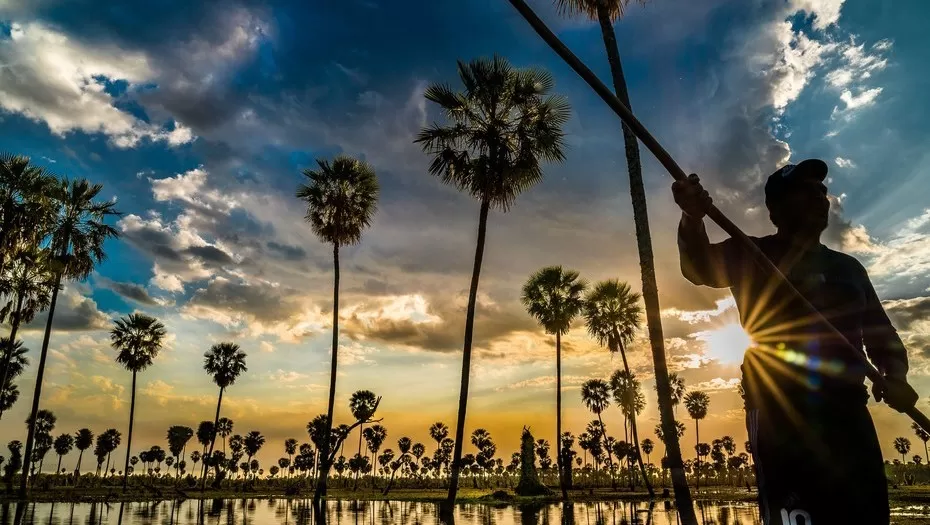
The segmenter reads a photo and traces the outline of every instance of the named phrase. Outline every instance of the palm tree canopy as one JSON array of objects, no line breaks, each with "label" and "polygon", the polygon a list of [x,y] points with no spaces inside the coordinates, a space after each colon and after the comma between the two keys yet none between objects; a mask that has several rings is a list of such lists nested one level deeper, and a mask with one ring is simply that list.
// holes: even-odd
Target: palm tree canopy
[{"label": "palm tree canopy", "polygon": [[51,292],[54,285],[54,279],[49,251],[33,244],[17,245],[10,257],[8,257],[0,274],[0,291],[7,299],[0,310],[0,321],[13,320],[14,310],[17,302],[21,302],[19,316],[19,322],[30,323],[38,313],[49,307]]},{"label": "palm tree canopy", "polygon": [[432,159],[428,172],[449,184],[496,208],[507,211],[519,194],[539,182],[542,177],[541,159],[558,162],[564,160],[562,127],[569,119],[571,108],[563,97],[550,94],[555,81],[548,72],[536,68],[516,69],[504,58],[495,56],[458,63],[458,73],[464,87],[463,92],[455,92],[448,84],[433,84],[424,91],[426,99],[437,104],[449,123],[445,126],[435,123],[421,131],[415,140]]},{"label": "palm tree canopy", "polygon": [[627,417],[632,417],[642,412],[645,407],[645,397],[642,391],[640,382],[633,373],[625,370],[618,370],[613,373],[610,382],[611,390],[615,401]]},{"label": "palm tree canopy", "polygon": [[596,414],[602,413],[610,404],[610,388],[606,381],[598,379],[591,379],[582,384],[581,395],[584,405],[591,411]]},{"label": "palm tree canopy", "polygon": [[369,450],[374,453],[378,451],[388,436],[386,428],[379,424],[375,424],[365,429],[363,434],[368,446]]},{"label": "palm tree canopy", "polygon": [[441,422],[436,422],[431,425],[429,429],[429,433],[432,439],[438,442],[440,442],[448,436],[449,431],[448,426]]},{"label": "palm tree canopy", "polygon": [[240,374],[247,371],[246,362],[247,354],[235,343],[224,342],[213,345],[208,352],[204,353],[204,369],[208,374],[212,376],[214,383],[221,388],[225,388],[233,384]]},{"label": "palm tree canopy", "polygon": [[671,401],[673,406],[680,404],[684,397],[686,390],[684,379],[674,372],[668,374],[671,394]]},{"label": "palm tree canopy", "polygon": [[377,396],[372,392],[368,390],[359,390],[352,394],[349,401],[349,408],[354,418],[358,421],[366,422],[374,415],[377,403]]},{"label": "palm tree canopy", "polygon": [[169,427],[167,434],[167,441],[169,446],[169,450],[173,456],[179,456],[188,442],[194,436],[194,430],[186,426],[176,425]]},{"label": "palm tree canopy", "polygon": [[297,450],[298,442],[295,438],[289,438],[284,441],[285,453],[291,455],[295,454]]},{"label": "palm tree canopy", "polygon": [[247,454],[249,457],[256,455],[265,443],[265,437],[258,431],[250,431],[244,438],[243,443]]},{"label": "palm tree canopy", "polygon": [[232,434],[234,426],[234,422],[230,419],[226,417],[221,417],[217,422],[217,434],[222,437],[226,437]]},{"label": "palm tree canopy", "polygon": [[203,445],[209,445],[213,437],[214,429],[214,425],[213,421],[209,421],[205,420],[200,422],[196,431],[196,434],[198,442]]},{"label": "palm tree canopy", "polygon": [[912,423],[912,428],[917,436],[921,441],[926,442],[930,441],[930,433],[927,433],[917,422]]},{"label": "palm tree canopy", "polygon": [[44,236],[53,208],[49,198],[50,188],[55,179],[42,168],[31,164],[30,158],[18,155],[4,154],[0,156],[0,250],[5,255],[19,243],[25,240],[24,236]]},{"label": "palm tree canopy", "polygon": [[573,320],[579,313],[583,305],[582,295],[586,287],[586,283],[580,279],[577,271],[565,270],[560,266],[550,266],[539,270],[531,276],[523,287],[521,301],[528,312],[543,326],[547,333],[554,334],[563,334],[567,332]]},{"label": "palm tree canopy", "polygon": [[704,391],[692,391],[685,396],[684,401],[687,410],[692,419],[700,420],[706,417],[709,406],[709,397]]},{"label": "palm tree canopy", "polygon": [[74,443],[74,437],[69,434],[65,433],[60,435],[55,439],[53,443],[53,447],[56,453],[61,456],[66,455],[70,452],[73,447]]},{"label": "palm tree canopy", "polygon": [[635,1],[641,4],[645,4],[645,0],[555,0],[556,6],[560,14],[567,17],[584,16],[590,19],[597,20],[599,16],[598,8],[600,7],[611,21],[615,21],[624,16],[625,8]]},{"label": "palm tree canopy", "polygon": [[134,313],[116,320],[110,334],[111,344],[117,351],[116,361],[130,371],[139,372],[150,366],[160,350],[166,333],[164,325],[155,318],[144,314]]},{"label": "palm tree canopy", "polygon": [[119,236],[119,232],[105,223],[107,219],[121,214],[115,209],[115,201],[95,201],[102,189],[102,185],[92,184],[85,179],[72,180],[63,180],[51,187],[51,196],[58,205],[51,229],[50,248],[63,265],[64,275],[73,279],[85,279],[97,264],[103,261],[106,257],[103,247],[105,241]]},{"label": "palm tree canopy", "polygon": [[[30,349],[23,347],[23,341],[18,339],[13,346],[12,351],[9,347],[9,337],[2,337],[0,340],[0,378],[6,372],[8,381],[9,381],[21,375],[30,362],[26,355]],[[9,358],[9,371],[4,371],[4,364]]]},{"label": "palm tree canopy", "polygon": [[896,437],[893,444],[897,452],[903,455],[908,453],[910,450],[911,444],[908,438],[902,437]]},{"label": "palm tree canopy", "polygon": [[307,180],[305,184],[300,185],[296,193],[296,197],[306,202],[307,208],[305,219],[318,237],[325,242],[339,246],[356,244],[360,241],[362,233],[370,225],[376,209],[379,192],[379,186],[374,170],[368,163],[341,154],[332,161],[317,159],[318,169],[306,169],[302,172]]},{"label": "palm tree canopy", "polygon": [[75,445],[77,449],[82,451],[87,449],[93,444],[94,434],[88,428],[83,428],[75,433]]},{"label": "palm tree canopy", "polygon": [[[41,409],[36,413],[35,428],[35,434],[50,434],[54,428],[58,418],[49,410],[45,409]],[[26,425],[32,425],[32,418],[30,414],[26,421]]]},{"label": "palm tree canopy", "polygon": [[597,283],[589,292],[585,298],[583,312],[589,334],[597,340],[600,345],[605,346],[613,353],[623,349],[633,340],[641,322],[642,309],[639,304],[640,295],[631,291],[629,284],[616,280],[608,280]]}]

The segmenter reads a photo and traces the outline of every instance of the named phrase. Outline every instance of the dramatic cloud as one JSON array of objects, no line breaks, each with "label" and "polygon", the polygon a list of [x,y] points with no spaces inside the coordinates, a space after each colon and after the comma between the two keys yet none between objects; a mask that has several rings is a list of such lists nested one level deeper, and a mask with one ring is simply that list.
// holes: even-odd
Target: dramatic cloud
[{"label": "dramatic cloud", "polygon": [[916,328],[917,324],[924,323],[930,330],[930,297],[923,296],[907,299],[903,299],[884,301],[883,306],[900,331],[908,331]]},{"label": "dramatic cloud", "polygon": [[[66,286],[59,294],[53,320],[53,331],[60,332],[92,331],[110,328],[110,316],[100,311],[94,300],[81,294],[77,286]],[[28,330],[44,330],[47,322],[48,310],[37,315],[28,326]]]},{"label": "dramatic cloud", "polygon": [[117,107],[118,98],[113,95],[113,87],[123,83],[122,92],[152,81],[156,75],[146,54],[126,51],[115,46],[99,46],[87,44],[38,22],[15,23],[11,26],[9,39],[0,39],[0,86],[0,108],[46,124],[53,133],[60,136],[72,131],[105,134],[116,147],[133,147],[144,138],[177,146],[194,140],[191,131],[180,123],[168,119],[164,126],[151,124]]},{"label": "dramatic cloud", "polygon": [[96,283],[115,292],[125,298],[140,304],[148,306],[163,306],[166,304],[163,300],[152,297],[144,286],[135,283],[127,282],[118,282],[105,277],[100,277],[96,279]]}]

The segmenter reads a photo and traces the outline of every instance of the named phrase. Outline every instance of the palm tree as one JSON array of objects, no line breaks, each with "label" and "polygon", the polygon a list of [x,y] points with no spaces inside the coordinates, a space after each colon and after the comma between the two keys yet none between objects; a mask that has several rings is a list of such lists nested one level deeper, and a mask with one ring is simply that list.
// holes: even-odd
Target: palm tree
[{"label": "palm tree", "polygon": [[[563,270],[561,266],[553,266],[540,269],[529,278],[522,291],[522,301],[527,310],[544,328],[547,333],[556,335],[556,437],[562,436],[561,417],[561,336],[568,331],[573,320],[579,313],[583,305],[582,295],[587,284],[579,278],[579,273],[571,270]],[[563,476],[563,461],[561,450],[557,450],[557,466],[559,481],[563,499],[568,498],[566,484]]]},{"label": "palm tree", "polygon": [[288,465],[291,465],[293,461],[293,455],[297,452],[298,442],[295,438],[289,438],[284,441],[284,445],[285,451],[288,456]]},{"label": "palm tree", "polygon": [[[205,458],[212,458],[220,415],[221,405],[223,394],[226,388],[234,384],[236,380],[243,372],[247,371],[246,362],[247,354],[235,343],[225,342],[213,345],[204,355],[204,369],[212,378],[214,382],[219,388],[218,401],[214,420],[210,432],[209,448]],[[202,490],[205,486],[207,469],[203,469]]]},{"label": "palm tree", "polygon": [[22,345],[16,339],[20,323],[30,323],[37,313],[46,309],[49,304],[53,277],[49,263],[48,250],[40,249],[35,246],[21,245],[12,254],[0,275],[0,291],[7,297],[7,301],[0,310],[0,321],[9,321],[11,327],[9,336],[1,341],[3,353],[0,376],[0,416],[16,402],[19,393],[10,384],[14,378],[22,372],[27,362],[23,362],[20,368],[10,368],[10,361],[17,358],[17,345]]},{"label": "palm tree", "polygon": [[[699,434],[699,421],[706,417],[709,406],[709,397],[704,391],[691,391],[685,396],[684,401],[687,410],[690,416],[695,421],[696,443],[700,443]],[[697,481],[697,488],[699,488],[700,476],[698,472]]]},{"label": "palm tree", "polygon": [[[638,143],[636,137],[624,122],[622,126],[630,184],[631,198],[643,286],[644,301],[657,385],[661,424],[665,427],[665,433],[670,436],[667,453],[670,462],[677,504],[683,514],[683,523],[688,524],[697,522],[683,468],[678,440],[674,438],[674,420],[664,343],[652,245],[648,219],[647,201],[643,181]],[[634,0],[554,0],[562,15],[570,16],[580,15],[599,22],[616,95],[626,106],[632,110],[614,29],[612,23],[624,15],[624,9]]]},{"label": "palm tree", "polygon": [[3,411],[12,407],[18,399],[19,395],[19,391],[17,386],[11,382],[22,374],[29,363],[29,359],[25,356],[30,350],[23,346],[23,342],[19,339],[14,344],[10,344],[10,340],[8,337],[0,338],[0,348],[2,348],[3,354],[0,364],[3,380],[0,384],[0,418],[2,415]]},{"label": "palm tree", "polygon": [[448,437],[449,429],[444,423],[440,422],[435,422],[430,426],[429,431],[430,437],[437,442],[437,452],[440,448],[441,442]]},{"label": "palm tree", "polygon": [[910,440],[905,437],[898,437],[894,439],[893,445],[895,449],[902,457],[902,463],[906,463],[905,456],[910,450],[911,446]]},{"label": "palm tree", "polygon": [[603,422],[602,417],[602,413],[610,406],[610,388],[607,382],[599,379],[591,379],[582,384],[581,395],[584,405],[592,412],[597,415],[598,421],[598,429],[600,436],[604,441],[604,447],[608,454],[608,458],[611,463],[613,462],[612,454],[610,447],[607,443],[607,438],[606,427]]},{"label": "palm tree", "polygon": [[647,462],[651,464],[649,457],[651,453],[654,449],[654,443],[651,439],[647,438],[640,443],[642,451],[646,454],[647,458]]},{"label": "palm tree", "polygon": [[259,431],[250,431],[244,438],[243,442],[247,457],[247,460],[250,464],[254,455],[255,456],[263,446],[266,440]]},{"label": "palm tree", "polygon": [[375,424],[365,430],[364,435],[368,450],[373,453],[373,457],[377,456],[378,452],[386,439],[387,439],[387,432],[386,428],[379,424]]},{"label": "palm tree", "polygon": [[632,292],[628,283],[617,280],[606,280],[598,283],[589,291],[584,300],[583,313],[589,334],[597,340],[600,345],[607,347],[610,352],[620,352],[625,372],[629,370],[625,348],[632,342],[640,326],[642,310],[639,304],[640,295]]},{"label": "palm tree", "polygon": [[[201,445],[202,449],[200,453],[200,457],[205,457],[207,454],[207,448],[213,438],[214,432],[214,425],[212,421],[201,421],[199,424],[195,434],[198,442]],[[206,466],[202,464],[202,470]]]},{"label": "palm tree", "polygon": [[226,443],[227,437],[231,435],[233,431],[234,426],[234,422],[230,419],[225,417],[221,417],[217,422],[216,430],[218,435],[223,438],[223,451],[225,455],[226,449]]},{"label": "palm tree", "polygon": [[81,462],[84,451],[91,447],[93,445],[94,437],[93,433],[87,428],[83,428],[76,432],[74,442],[76,447],[79,451],[79,458],[75,470],[75,475],[80,475]]},{"label": "palm tree", "polygon": [[449,123],[445,126],[436,123],[422,130],[416,140],[432,158],[428,171],[446,183],[466,192],[480,202],[477,241],[466,316],[461,384],[447,508],[451,509],[457,490],[466,415],[475,310],[489,211],[493,207],[506,212],[520,193],[538,183],[542,177],[541,160],[560,161],[564,159],[562,126],[569,120],[569,106],[563,98],[550,94],[555,82],[550,74],[538,69],[514,69],[506,59],[496,56],[492,59],[480,58],[467,63],[458,61],[458,72],[465,90],[457,93],[446,84],[434,84],[426,89],[424,97],[440,107]]},{"label": "palm tree", "polygon": [[[184,461],[184,451],[187,444],[194,435],[194,431],[191,427],[175,425],[168,428],[166,439],[171,453],[176,458],[178,464]],[[177,477],[180,477],[180,469],[178,469]]]},{"label": "palm tree", "polygon": [[69,434],[65,433],[58,436],[53,443],[53,447],[56,453],[59,457],[58,464],[56,470],[56,474],[61,472],[61,463],[63,456],[67,455],[72,449],[74,445],[74,437]]},{"label": "palm tree", "polygon": [[914,431],[916,436],[923,442],[925,449],[925,455],[926,463],[930,466],[930,454],[928,454],[928,441],[930,441],[930,433],[927,433],[920,425],[916,423],[912,423],[912,428]]},{"label": "palm tree", "polygon": [[[633,445],[639,467],[648,491],[652,497],[654,493],[651,483],[648,478],[641,454],[638,453],[640,446],[636,421],[636,417],[645,407],[645,397],[642,392],[640,382],[633,373],[626,370],[616,370],[612,376],[610,384],[614,398],[625,418],[629,422],[633,440]],[[631,474],[630,479],[632,490],[633,478]]]},{"label": "palm tree", "polygon": [[[363,231],[370,225],[377,206],[379,187],[374,170],[368,163],[346,156],[338,156],[331,162],[321,159],[317,160],[318,170],[306,169],[302,173],[307,179],[305,184],[301,184],[296,193],[296,197],[306,202],[307,208],[305,220],[310,224],[313,231],[322,241],[333,245],[334,278],[333,293],[333,322],[331,368],[325,446],[329,446],[332,427],[336,385],[339,329],[339,281],[340,277],[339,248],[359,243]],[[321,465],[322,470],[313,501],[319,501],[326,489],[326,479],[331,465],[328,460]],[[330,456],[328,449],[323,454],[324,460]]]},{"label": "palm tree", "polygon": [[[50,220],[48,244],[53,255],[54,279],[47,320],[37,370],[31,413],[33,420],[39,409],[45,366],[53,323],[55,308],[62,279],[84,279],[91,273],[96,265],[105,259],[104,242],[109,239],[118,237],[118,231],[103,222],[108,218],[117,215],[114,201],[95,201],[102,189],[101,185],[90,184],[86,179],[71,181],[62,181],[48,188],[50,197],[54,203],[54,213]],[[35,430],[30,424],[23,457],[30,458],[34,444]],[[20,484],[20,497],[26,497],[28,467],[25,466]]]},{"label": "palm tree", "polygon": [[5,154],[0,157],[0,273],[5,273],[10,257],[15,257],[15,252],[24,245],[38,245],[40,240],[47,234],[46,227],[50,221],[53,210],[50,187],[56,180],[46,173],[43,168],[32,165],[29,157]]},{"label": "palm tree", "polygon": [[115,326],[111,332],[111,344],[117,351],[116,361],[132,373],[132,384],[130,412],[126,454],[123,479],[123,490],[125,491],[128,483],[129,461],[131,454],[136,390],[137,374],[152,365],[154,359],[160,350],[166,333],[164,325],[155,318],[144,314],[134,313],[115,321]]}]

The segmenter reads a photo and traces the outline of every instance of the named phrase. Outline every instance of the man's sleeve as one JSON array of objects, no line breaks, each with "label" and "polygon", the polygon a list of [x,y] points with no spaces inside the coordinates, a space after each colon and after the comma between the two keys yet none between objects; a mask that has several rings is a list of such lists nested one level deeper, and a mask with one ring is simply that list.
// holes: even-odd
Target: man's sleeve
[{"label": "man's sleeve", "polygon": [[882,373],[890,377],[905,379],[908,369],[907,352],[902,341],[887,315],[877,295],[865,269],[860,266],[865,294],[865,307],[862,320],[862,336],[868,357],[879,369]]},{"label": "man's sleeve", "polygon": [[734,281],[731,269],[740,267],[740,261],[736,260],[742,254],[734,239],[727,239],[720,243],[710,244],[702,223],[696,228],[688,228],[680,223],[678,231],[678,241],[681,271],[684,277],[694,284],[718,288],[730,287]]}]

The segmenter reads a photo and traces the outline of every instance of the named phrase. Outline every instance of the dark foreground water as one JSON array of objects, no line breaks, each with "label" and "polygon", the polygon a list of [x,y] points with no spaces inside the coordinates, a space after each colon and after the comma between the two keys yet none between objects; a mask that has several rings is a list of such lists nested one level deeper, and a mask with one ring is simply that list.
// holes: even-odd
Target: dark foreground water
[{"label": "dark foreground water", "polygon": [[[245,525],[284,524],[305,525],[340,524],[364,525],[387,524],[412,525],[431,525],[440,523],[438,505],[430,503],[389,501],[377,502],[333,501],[326,506],[325,521],[314,516],[309,501],[274,499],[240,499],[228,500],[110,504],[33,503],[0,505],[0,525]],[[658,504],[650,511],[647,503],[615,502],[497,507],[475,504],[457,505],[454,517],[456,525],[556,525],[569,524],[592,525],[670,525],[678,523],[675,511]],[[713,503],[697,502],[697,515],[703,525],[746,525],[759,523],[757,507],[749,503]],[[919,506],[894,508],[896,523],[930,523],[930,508]]]}]

